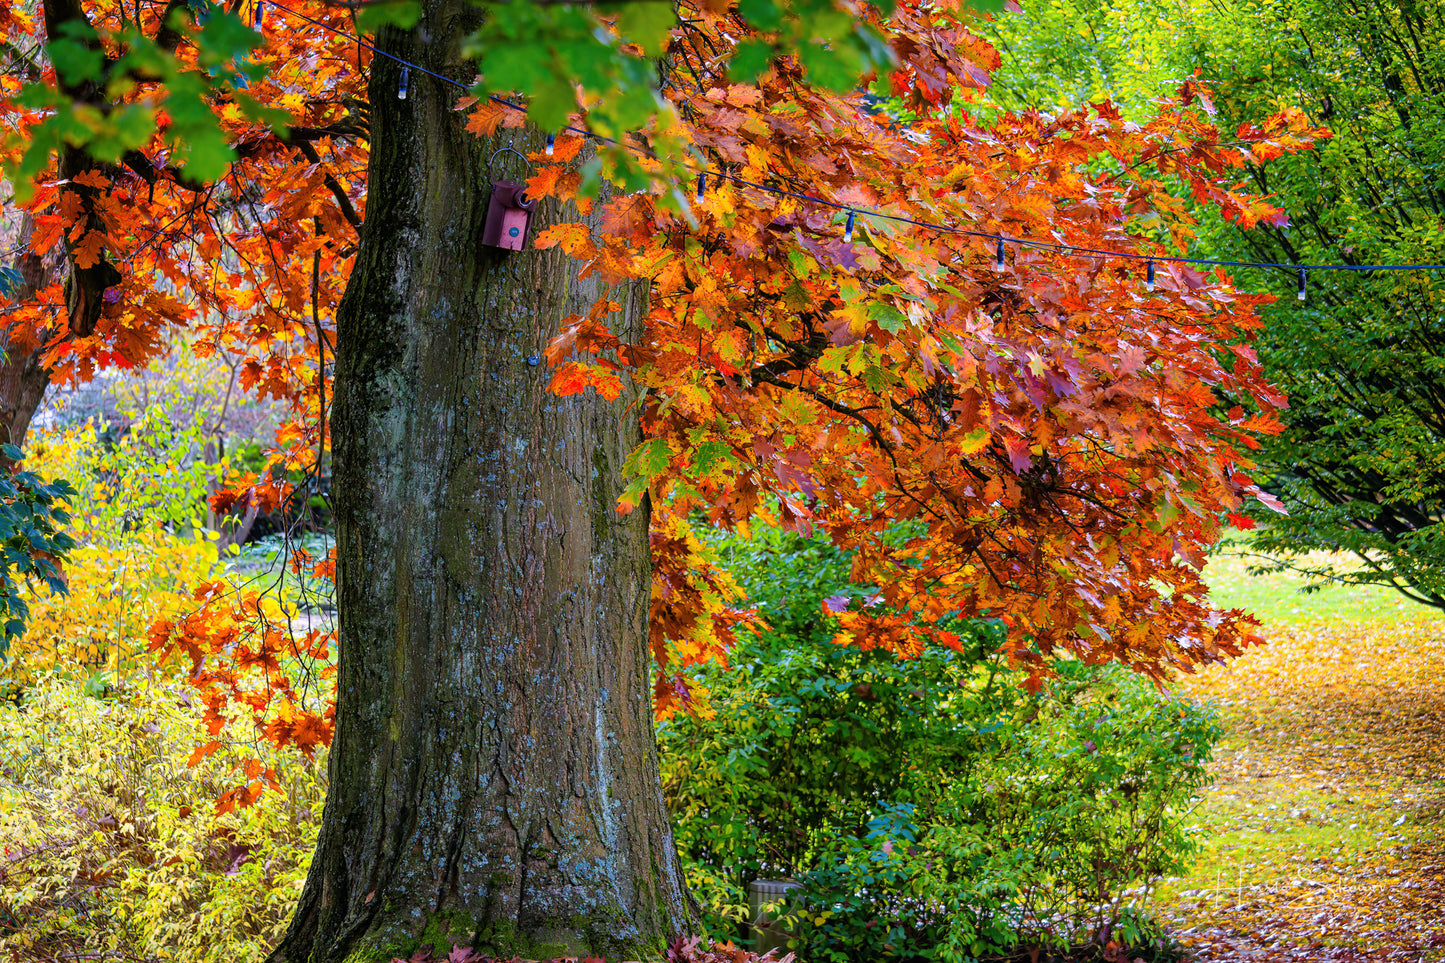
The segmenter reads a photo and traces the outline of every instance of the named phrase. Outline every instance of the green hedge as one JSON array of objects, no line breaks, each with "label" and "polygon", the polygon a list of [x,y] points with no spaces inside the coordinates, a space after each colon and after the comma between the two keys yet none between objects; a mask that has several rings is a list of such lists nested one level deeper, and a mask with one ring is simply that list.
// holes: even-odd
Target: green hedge
[{"label": "green hedge", "polygon": [[826,542],[757,529],[748,542],[720,540],[718,554],[748,590],[774,631],[738,645],[727,668],[701,671],[717,716],[709,720],[679,714],[659,726],[665,789],[675,818],[677,842],[712,936],[736,938],[753,878],[794,878],[803,884],[790,905],[797,950],[807,963],[881,959],[977,960],[1032,947],[1059,951],[1091,941],[1102,947],[1113,939],[1142,953],[1159,942],[1141,916],[1150,881],[1177,871],[1197,848],[1183,825],[1220,732],[1211,712],[1169,697],[1124,669],[1060,662],[1055,679],[1035,696],[1021,687],[1022,676],[996,655],[1000,626],[984,621],[951,626],[966,640],[964,651],[932,650],[911,661],[834,645],[820,602],[831,594],[869,594],[846,583],[848,558]]}]

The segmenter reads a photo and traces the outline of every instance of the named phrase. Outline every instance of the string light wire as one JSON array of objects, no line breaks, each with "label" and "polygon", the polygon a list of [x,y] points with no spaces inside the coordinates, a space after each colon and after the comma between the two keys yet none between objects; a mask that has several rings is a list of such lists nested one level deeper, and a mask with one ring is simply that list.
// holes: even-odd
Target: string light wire
[{"label": "string light wire", "polygon": [[[1022,248],[1055,252],[1065,256],[1109,258],[1147,263],[1149,291],[1152,287],[1155,262],[1216,267],[1275,269],[1297,272],[1297,298],[1305,300],[1305,276],[1307,271],[1445,271],[1445,264],[1412,263],[1404,264],[1300,264],[1280,262],[1259,262],[1126,252],[1011,237],[1010,241]],[[720,184],[726,180],[740,187],[750,188],[847,213],[850,229],[857,214],[942,233],[996,241],[997,267],[1003,269],[1004,235],[947,225],[838,202],[806,193],[796,192],[748,180],[720,170],[717,175]],[[470,85],[408,61],[328,23],[311,17],[275,0],[264,0],[270,5],[351,41],[399,64],[468,92],[473,89]],[[564,125],[563,130],[597,142],[619,147],[654,160],[663,159],[652,151],[572,125]],[[527,106],[494,94],[487,97],[490,101],[511,110],[526,114]],[[686,169],[698,171],[698,200],[702,199],[708,168],[683,165]],[[548,143],[550,147],[555,135],[549,134]],[[847,239],[851,239],[851,230],[846,230]]]}]

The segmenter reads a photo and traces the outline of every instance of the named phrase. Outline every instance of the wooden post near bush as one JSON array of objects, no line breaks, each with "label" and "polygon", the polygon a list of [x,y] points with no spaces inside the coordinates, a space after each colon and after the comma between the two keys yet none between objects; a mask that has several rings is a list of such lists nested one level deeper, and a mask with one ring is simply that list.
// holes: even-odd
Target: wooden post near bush
[{"label": "wooden post near bush", "polygon": [[774,926],[774,921],[765,911],[766,906],[784,899],[790,891],[800,887],[800,883],[789,880],[754,880],[749,885],[749,925],[753,951],[761,954],[773,949],[786,951],[793,934],[786,926]]}]

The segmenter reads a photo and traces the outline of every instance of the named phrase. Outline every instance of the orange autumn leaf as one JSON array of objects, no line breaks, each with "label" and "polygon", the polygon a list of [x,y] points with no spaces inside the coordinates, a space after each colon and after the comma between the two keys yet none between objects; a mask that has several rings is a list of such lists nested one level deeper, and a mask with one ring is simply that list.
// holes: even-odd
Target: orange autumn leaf
[{"label": "orange autumn leaf", "polygon": [[548,387],[556,394],[565,396],[582,392],[589,388],[595,389],[601,396],[610,401],[619,397],[624,387],[622,379],[618,373],[600,365],[575,362],[568,362],[558,366]]},{"label": "orange autumn leaf", "polygon": [[187,763],[188,767],[194,767],[200,763],[203,759],[213,754],[221,745],[217,740],[210,740],[195,749],[188,758]]},{"label": "orange autumn leaf", "polygon": [[64,225],[62,218],[57,215],[37,215],[34,220],[35,228],[30,237],[29,246],[31,251],[36,254],[44,254],[52,248],[59,238]]},{"label": "orange autumn leaf", "polygon": [[479,137],[488,137],[494,134],[505,118],[507,111],[503,106],[491,101],[482,101],[468,116],[466,127],[467,131]]},{"label": "orange autumn leaf", "polygon": [[541,249],[559,246],[572,257],[585,258],[595,256],[597,249],[593,242],[589,228],[585,224],[575,223],[560,223],[552,226],[539,233],[534,241],[534,247]]},{"label": "orange autumn leaf", "polygon": [[85,234],[79,243],[73,247],[72,252],[76,265],[82,269],[92,267],[99,262],[105,250],[107,237],[102,231],[92,230]]}]

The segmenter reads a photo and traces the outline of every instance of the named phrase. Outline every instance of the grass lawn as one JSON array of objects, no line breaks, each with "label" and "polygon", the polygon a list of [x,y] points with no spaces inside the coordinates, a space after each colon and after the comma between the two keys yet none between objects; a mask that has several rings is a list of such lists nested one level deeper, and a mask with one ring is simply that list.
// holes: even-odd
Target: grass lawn
[{"label": "grass lawn", "polygon": [[1445,959],[1445,846],[1440,839],[1445,801],[1445,614],[1414,604],[1389,589],[1335,587],[1303,595],[1302,580],[1283,574],[1251,575],[1246,543],[1235,539],[1204,570],[1220,604],[1248,609],[1260,617],[1267,643],[1230,664],[1177,680],[1178,689],[1217,704],[1228,732],[1215,757],[1216,781],[1195,815],[1205,852],[1188,877],[1166,881],[1160,891],[1167,919],[1200,960],[1277,959]]},{"label": "grass lawn", "polygon": [[1252,574],[1251,570],[1269,560],[1250,551],[1247,533],[1232,533],[1211,556],[1204,570],[1213,596],[1223,607],[1239,607],[1254,614],[1269,627],[1336,619],[1365,620],[1445,621],[1445,613],[1413,602],[1395,590],[1374,586],[1346,586],[1325,584],[1316,591],[1305,591],[1307,583],[1304,578],[1287,573]]}]

